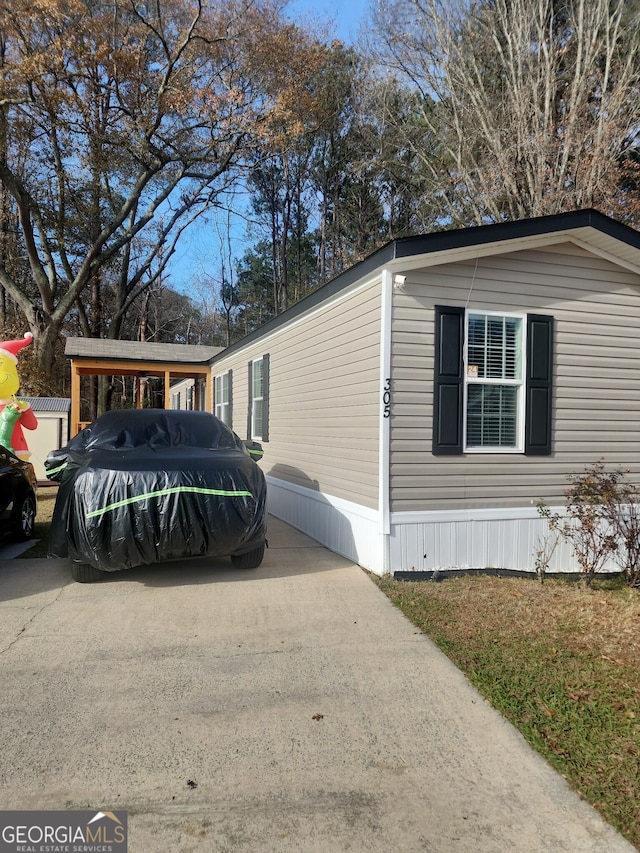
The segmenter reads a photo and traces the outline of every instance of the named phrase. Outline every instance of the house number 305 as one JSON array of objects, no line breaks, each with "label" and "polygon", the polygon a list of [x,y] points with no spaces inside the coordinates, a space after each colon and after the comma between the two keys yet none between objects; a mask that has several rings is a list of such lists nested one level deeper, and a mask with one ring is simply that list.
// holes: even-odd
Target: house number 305
[{"label": "house number 305", "polygon": [[391,378],[386,378],[383,393],[383,418],[389,418],[391,413]]}]

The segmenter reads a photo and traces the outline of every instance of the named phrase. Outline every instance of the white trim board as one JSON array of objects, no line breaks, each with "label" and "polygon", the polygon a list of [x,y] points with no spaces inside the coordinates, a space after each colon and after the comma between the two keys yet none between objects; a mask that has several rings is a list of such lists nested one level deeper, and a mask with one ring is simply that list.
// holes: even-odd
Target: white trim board
[{"label": "white trim board", "polygon": [[384,541],[384,548],[382,558],[382,571],[388,572],[388,536],[390,532],[390,427],[393,391],[391,361],[392,306],[393,280],[390,271],[386,269],[382,273],[381,290],[380,355],[379,374],[379,390],[380,408],[379,413],[378,506]]},{"label": "white trim board", "polygon": [[[407,511],[391,512],[391,524],[413,524],[425,522],[444,522],[490,520],[536,519],[543,520],[535,506],[527,506],[523,507],[496,507],[468,508],[449,510]],[[549,507],[551,514],[563,515],[567,508],[562,506]]]}]

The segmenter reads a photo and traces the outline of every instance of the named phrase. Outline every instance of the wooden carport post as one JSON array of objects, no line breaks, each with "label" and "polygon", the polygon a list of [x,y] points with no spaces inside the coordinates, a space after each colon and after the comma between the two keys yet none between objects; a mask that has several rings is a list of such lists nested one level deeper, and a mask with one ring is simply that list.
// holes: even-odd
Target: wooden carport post
[{"label": "wooden carport post", "polygon": [[204,407],[206,411],[214,412],[214,406],[212,386],[213,382],[211,369],[205,374],[205,388],[206,398]]},{"label": "wooden carport post", "polygon": [[171,409],[170,383],[170,379],[171,375],[169,370],[165,370],[164,375],[164,409]]},{"label": "wooden carport post", "polygon": [[75,435],[79,429],[80,419],[80,373],[76,363],[72,360],[71,365],[71,435]]}]

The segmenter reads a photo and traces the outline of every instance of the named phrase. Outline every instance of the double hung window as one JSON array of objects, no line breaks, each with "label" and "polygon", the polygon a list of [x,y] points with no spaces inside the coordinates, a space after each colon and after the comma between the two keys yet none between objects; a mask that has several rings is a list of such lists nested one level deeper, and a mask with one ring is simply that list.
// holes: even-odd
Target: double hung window
[{"label": "double hung window", "polygon": [[268,441],[269,435],[269,354],[249,362],[248,369],[249,403],[247,430],[248,438],[260,441]]},{"label": "double hung window", "polygon": [[232,372],[229,371],[214,378],[214,392],[215,404],[214,411],[216,416],[228,426],[232,427],[231,406],[232,378]]},{"label": "double hung window", "polygon": [[263,360],[260,359],[253,362],[252,385],[252,395],[251,438],[258,439],[262,439],[263,429],[264,376],[263,364]]},{"label": "double hung window", "polygon": [[465,402],[466,407],[465,430],[465,449],[505,449],[522,451],[524,439],[523,429],[524,383],[524,342],[523,317],[485,313],[470,313],[466,315]]},{"label": "double hung window", "polygon": [[525,453],[531,455],[547,455],[551,453],[553,318],[548,315],[504,313],[437,306],[435,310],[435,345],[433,453],[437,455],[451,455],[469,452]]}]

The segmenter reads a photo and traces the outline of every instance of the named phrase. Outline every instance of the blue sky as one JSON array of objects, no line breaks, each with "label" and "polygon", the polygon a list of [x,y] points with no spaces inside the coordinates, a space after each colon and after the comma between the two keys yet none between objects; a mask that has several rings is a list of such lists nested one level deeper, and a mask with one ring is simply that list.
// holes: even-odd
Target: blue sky
[{"label": "blue sky", "polygon": [[359,26],[362,20],[366,17],[370,4],[369,0],[332,0],[294,0],[290,0],[286,7],[285,12],[289,17],[302,23],[308,18],[310,22],[322,25],[331,23],[335,24],[335,35],[344,41],[350,43],[357,39]]},{"label": "blue sky", "polygon": [[[224,254],[228,251],[226,236],[226,215],[216,224],[213,218],[206,224],[202,221],[192,227],[181,240],[176,253],[169,263],[168,271],[169,277],[167,282],[169,286],[188,293],[197,298],[197,294],[192,289],[195,282],[205,276],[219,279],[221,266],[221,239],[226,248]],[[349,44],[357,41],[360,24],[369,12],[371,0],[290,0],[283,13],[302,26],[306,23],[313,28],[323,31],[327,39],[336,37]],[[241,220],[236,220],[230,235],[233,253],[236,259],[241,255],[246,247],[245,226]]]}]

